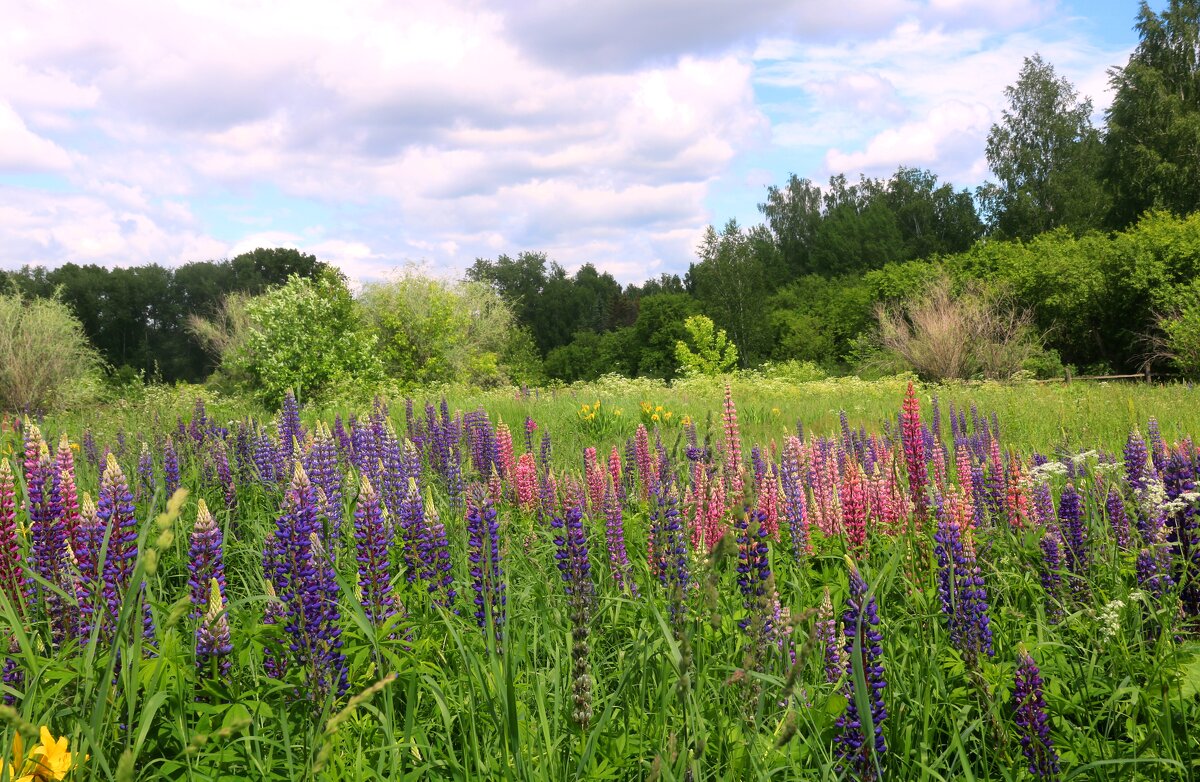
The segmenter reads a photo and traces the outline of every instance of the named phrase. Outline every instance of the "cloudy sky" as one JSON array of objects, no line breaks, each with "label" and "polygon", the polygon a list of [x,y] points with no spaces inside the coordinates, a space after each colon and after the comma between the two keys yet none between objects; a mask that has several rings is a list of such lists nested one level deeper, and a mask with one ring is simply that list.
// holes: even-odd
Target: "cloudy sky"
[{"label": "cloudy sky", "polygon": [[1124,63],[1135,44],[1136,3],[1092,0],[548,0],[330,3],[326,0],[205,0],[80,3],[73,0],[0,0],[0,267],[79,262],[119,265],[217,259],[259,246],[297,246],[365,280],[414,263],[453,276],[479,257],[541,249],[570,269],[590,260],[627,283],[687,267],[704,226],[733,218],[753,223],[768,184],[784,182],[790,172],[822,181],[833,173],[885,175],[902,164],[929,168],[961,188],[985,180],[984,140],[1025,57],[1038,51],[1095,101],[1098,120],[1108,101],[1106,68]]}]

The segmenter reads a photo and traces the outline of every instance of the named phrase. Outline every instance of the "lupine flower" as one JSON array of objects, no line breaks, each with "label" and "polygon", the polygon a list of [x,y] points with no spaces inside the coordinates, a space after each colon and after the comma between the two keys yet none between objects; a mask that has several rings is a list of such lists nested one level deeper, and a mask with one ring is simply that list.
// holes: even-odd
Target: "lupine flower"
[{"label": "lupine flower", "polygon": [[862,481],[862,477],[857,463],[852,463],[847,469],[842,481],[839,493],[842,505],[842,518],[847,537],[848,548],[860,556],[865,556],[867,552],[867,503]]},{"label": "lupine flower", "polygon": [[342,475],[338,462],[337,446],[329,428],[322,423],[318,423],[314,430],[312,444],[304,458],[305,470],[314,486],[322,490],[326,500],[322,510],[328,525],[328,538],[333,541],[335,546],[342,538],[343,498]]},{"label": "lupine flower", "polygon": [[1117,545],[1123,549],[1127,549],[1131,546],[1132,540],[1129,520],[1122,497],[1115,487],[1110,487],[1106,497],[1106,511]]},{"label": "lupine flower", "polygon": [[[269,599],[264,612],[263,625],[269,627],[277,627],[286,624],[286,609],[278,597],[271,581],[267,580],[264,585],[265,591]],[[264,647],[264,656],[263,667],[266,674],[270,677],[277,680],[283,679],[288,668],[288,656],[275,646],[269,644]]]},{"label": "lupine flower", "polygon": [[[20,651],[15,636],[6,633],[7,638],[0,677],[4,685],[13,690],[18,690],[24,685],[24,672],[19,662],[18,656]],[[6,692],[3,696],[3,703],[8,706],[12,706],[16,701],[16,695]]]},{"label": "lupine flower", "polygon": [[629,593],[636,596],[637,588],[633,580],[624,538],[623,515],[621,505],[615,490],[614,483],[610,478],[606,483],[603,504],[606,523],[606,540],[612,577],[619,589],[628,589]]},{"label": "lupine flower", "polygon": [[938,508],[938,528],[935,534],[935,551],[939,567],[938,591],[952,641],[962,653],[969,667],[975,668],[982,655],[993,656],[993,649],[986,589],[981,571],[977,564],[973,529],[968,520],[966,508],[961,496],[952,489]]},{"label": "lupine flower", "polygon": [[797,559],[803,554],[810,554],[812,550],[809,537],[807,511],[801,465],[801,453],[803,446],[797,437],[789,437],[785,442],[781,467],[781,482],[784,518],[787,524],[793,557]]},{"label": "lupine flower", "polygon": [[87,460],[95,470],[99,465],[99,452],[97,448],[94,436],[90,429],[86,429],[83,434],[81,439],[83,452]]},{"label": "lupine flower", "polygon": [[1156,473],[1161,477],[1165,468],[1166,458],[1166,447],[1156,418],[1152,417],[1148,420],[1147,433],[1151,462]]},{"label": "lupine flower", "polygon": [[725,387],[725,393],[723,409],[724,453],[725,487],[727,499],[736,506],[741,504],[743,499],[744,483],[742,472],[741,441],[737,413],[732,397],[731,386],[727,383]]},{"label": "lupine flower", "polygon": [[30,467],[28,448],[26,455],[26,503],[29,520],[30,564],[34,572],[50,586],[31,579],[27,585],[30,598],[37,604],[43,605],[50,619],[52,639],[57,644],[63,640],[70,621],[65,603],[54,587],[64,585],[67,545],[66,531],[62,518],[62,503],[57,491],[48,449],[35,427],[31,427],[40,454]]},{"label": "lupine flower", "polygon": [[81,639],[85,641],[91,638],[97,607],[103,612],[105,607],[97,605],[96,596],[103,596],[104,585],[102,563],[99,558],[105,532],[104,523],[98,517],[98,511],[90,496],[85,492],[81,504],[81,519],[73,552],[75,560],[75,593],[80,617],[77,628]]},{"label": "lupine flower", "polygon": [[305,440],[305,433],[301,424],[298,403],[293,392],[290,388],[285,394],[282,407],[279,414],[277,426],[281,454],[283,458],[283,467],[291,473],[291,465],[299,455],[296,451],[296,446]]},{"label": "lupine flower", "polygon": [[1040,542],[1043,557],[1041,579],[1045,595],[1047,620],[1051,624],[1056,624],[1062,617],[1061,601],[1064,563],[1062,551],[1065,546],[1063,542],[1061,533],[1056,525],[1047,526]]},{"label": "lupine flower", "polygon": [[603,507],[606,474],[599,462],[596,448],[588,446],[584,452],[585,479],[590,508],[592,513],[598,517]]},{"label": "lupine flower", "polygon": [[76,537],[79,523],[79,505],[76,478],[75,463],[70,442],[64,433],[60,440],[55,456],[54,471],[54,478],[57,482],[58,499],[61,504],[61,517],[67,539],[73,546]]},{"label": "lupine flower", "polygon": [[766,600],[769,582],[772,575],[768,558],[769,550],[766,540],[767,534],[764,525],[764,513],[760,510],[751,510],[747,506],[735,521],[738,549],[737,580],[747,614],[739,623],[740,627],[751,634],[751,644],[757,643],[771,634],[770,618],[766,614]]},{"label": "lupine flower", "polygon": [[566,511],[565,520],[555,517],[552,523],[558,533],[555,538],[558,563],[568,600],[568,609],[571,617],[572,659],[573,721],[585,728],[591,720],[591,684],[588,641],[590,616],[594,599],[594,586],[590,573],[590,562],[586,535],[583,525],[583,511],[580,503],[573,503]]},{"label": "lupine flower", "polygon": [[466,523],[468,535],[468,555],[476,608],[475,616],[480,628],[486,631],[489,623],[493,626],[497,651],[502,642],[505,617],[506,593],[499,541],[499,524],[496,511],[485,489],[477,485],[468,492]]},{"label": "lupine flower", "polygon": [[361,603],[368,618],[376,627],[380,626],[396,613],[395,599],[392,594],[391,572],[386,533],[381,503],[367,477],[363,475],[354,516],[355,520],[355,542],[358,566],[358,582],[361,593]]},{"label": "lupine flower", "polygon": [[311,694],[315,697],[334,689],[340,695],[348,685],[344,658],[341,652],[340,614],[337,601],[338,589],[330,558],[324,552],[317,537],[320,527],[320,508],[317,493],[300,464],[295,461],[293,480],[285,496],[282,511],[277,520],[276,529],[264,553],[264,568],[282,604],[284,627],[290,637],[289,649],[291,658],[306,671]]},{"label": "lupine flower", "polygon": [[196,667],[202,675],[212,673],[214,661],[216,666],[216,677],[223,679],[228,678],[232,668],[231,654],[233,650],[223,589],[216,578],[211,578],[209,584],[208,595],[205,612],[197,627],[195,636],[196,648]]},{"label": "lupine flower", "polygon": [[829,587],[825,587],[816,618],[816,635],[823,648],[824,670],[826,681],[831,684],[839,681],[847,669],[847,658],[838,633],[838,623],[835,617]]},{"label": "lupine flower", "polygon": [[221,599],[224,600],[226,583],[223,559],[223,535],[204,499],[199,499],[197,507],[197,515],[190,542],[188,566],[193,618],[199,618],[209,606],[210,583],[215,581],[219,587]]},{"label": "lupine flower", "polygon": [[136,469],[137,481],[135,497],[141,499],[151,496],[154,490],[155,479],[153,458],[147,443],[142,442]]},{"label": "lupine flower", "polygon": [[[432,597],[433,604],[452,610],[457,593],[454,589],[451,558],[446,531],[433,501],[427,490],[424,506],[422,531],[419,540],[418,552],[422,570],[422,578],[427,582],[427,590]],[[412,480],[410,486],[416,486],[416,481]]]},{"label": "lupine flower", "polygon": [[133,498],[123,473],[113,455],[109,453],[106,467],[101,477],[99,499],[97,507],[97,518],[108,536],[108,546],[102,574],[104,599],[107,607],[107,615],[103,624],[103,637],[109,638],[120,612],[125,595],[130,586],[137,553],[137,524]]},{"label": "lupine flower", "polygon": [[226,510],[231,512],[236,509],[237,501],[236,487],[231,466],[229,462],[226,445],[223,440],[215,440],[212,445],[212,456],[219,484],[223,490],[223,499]]},{"label": "lupine flower", "polygon": [[1029,762],[1028,772],[1041,779],[1057,779],[1060,772],[1059,759],[1049,734],[1049,722],[1043,692],[1043,684],[1038,667],[1023,645],[1018,652],[1013,695],[1014,717],[1019,730],[1023,754]]},{"label": "lupine flower", "polygon": [[1086,578],[1091,562],[1087,525],[1082,508],[1082,498],[1072,484],[1067,484],[1061,495],[1058,513],[1064,539],[1066,543],[1065,554],[1066,564],[1072,575],[1072,588],[1076,591],[1086,590]]},{"label": "lupine flower", "polygon": [[[848,557],[850,592],[842,618],[845,652],[847,656],[847,678],[844,691],[847,702],[846,710],[837,720],[836,754],[839,760],[839,773],[850,773],[860,780],[875,780],[880,778],[887,746],[883,733],[883,723],[888,714],[882,697],[886,684],[881,648],[882,636],[878,630],[879,620],[875,598],[868,594],[868,586],[853,563]],[[856,661],[861,667],[863,678],[868,688],[864,701],[870,704],[870,723],[874,735],[869,740],[859,711],[854,670]]]},{"label": "lupine flower", "polygon": [[535,507],[537,500],[537,469],[533,453],[525,452],[517,460],[515,485],[518,505],[524,512],[531,512]]},{"label": "lupine flower", "polygon": [[164,465],[164,480],[166,493],[169,498],[180,486],[180,466],[173,439],[168,435],[165,442],[163,455]]},{"label": "lupine flower", "polygon": [[901,422],[901,436],[909,479],[910,492],[916,506],[915,510],[918,518],[925,518],[927,506],[925,495],[927,479],[925,446],[920,416],[920,409],[913,385],[910,381],[902,407]]},{"label": "lupine flower", "polygon": [[15,482],[11,466],[7,458],[0,461],[0,587],[12,608],[20,614],[26,609],[24,597],[25,587],[21,564],[21,556],[16,513]]},{"label": "lupine flower", "polygon": [[669,609],[673,620],[682,620],[683,603],[690,581],[687,550],[678,507],[678,493],[672,485],[661,485],[654,488],[651,497],[650,532],[650,548],[651,570],[671,597]]},{"label": "lupine flower", "polygon": [[647,499],[655,483],[655,474],[653,470],[648,437],[648,433],[644,424],[639,424],[635,433],[636,463],[642,499]]},{"label": "lupine flower", "polygon": [[515,473],[516,461],[512,436],[510,428],[501,421],[496,428],[496,446],[498,454],[498,465],[501,476],[505,481],[511,481]]},{"label": "lupine flower", "polygon": [[424,514],[425,510],[419,486],[415,479],[410,479],[408,487],[399,506],[398,521],[393,542],[401,550],[402,570],[408,583],[414,583],[420,576],[422,568],[419,551],[421,534],[425,526]]}]

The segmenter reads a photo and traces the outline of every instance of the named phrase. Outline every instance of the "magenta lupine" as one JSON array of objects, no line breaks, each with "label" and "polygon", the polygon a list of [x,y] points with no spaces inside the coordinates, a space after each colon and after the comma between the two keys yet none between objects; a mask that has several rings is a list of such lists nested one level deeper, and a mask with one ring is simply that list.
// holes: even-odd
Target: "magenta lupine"
[{"label": "magenta lupine", "polygon": [[377,627],[381,626],[396,613],[395,599],[392,593],[392,581],[387,539],[383,516],[384,512],[380,500],[366,476],[362,476],[354,517],[354,534],[358,568],[358,582],[361,593],[361,604],[369,620]]},{"label": "magenta lupine", "polygon": [[223,557],[223,535],[215,519],[212,515],[204,499],[198,499],[196,518],[190,540],[188,566],[193,619],[198,619],[207,610],[209,603],[210,582],[216,580],[222,597],[224,599],[226,584]]},{"label": "magenta lupine", "polygon": [[851,463],[843,477],[839,492],[842,508],[842,518],[848,549],[861,557],[868,556],[867,541],[867,521],[868,509],[860,469],[857,463]]},{"label": "magenta lupine", "polygon": [[227,614],[225,595],[217,579],[213,577],[209,583],[208,596],[205,609],[195,631],[195,660],[197,669],[201,676],[227,680],[232,669],[232,660],[230,656],[233,650]]},{"label": "magenta lupine", "polygon": [[[927,502],[925,489],[927,482],[927,471],[924,435],[920,415],[920,408],[913,385],[910,381],[903,401],[901,419],[901,436],[909,480],[910,492],[914,502],[918,522],[927,516]],[[960,474],[959,481],[963,480]]]},{"label": "magenta lupine", "polygon": [[1057,779],[1060,773],[1059,758],[1049,734],[1049,721],[1043,693],[1043,682],[1037,665],[1024,647],[1020,645],[1018,652],[1013,695],[1014,720],[1019,730],[1022,750],[1028,763],[1028,771],[1037,778],[1051,780]]},{"label": "magenta lupine", "polygon": [[599,516],[603,506],[606,472],[600,466],[596,447],[585,447],[584,456],[585,480],[590,510],[593,515]]},{"label": "magenta lupine", "polygon": [[[882,695],[887,685],[882,658],[882,636],[878,629],[879,621],[875,597],[868,593],[868,587],[853,562],[848,558],[850,590],[842,617],[842,626],[847,664],[844,692],[847,702],[846,710],[837,720],[836,755],[839,761],[839,773],[848,773],[863,781],[881,779],[887,746],[882,726],[888,714]],[[860,714],[855,668],[861,668],[861,676],[869,691],[862,694],[862,702],[869,705],[869,715]],[[864,715],[869,719],[869,725],[864,723]]]},{"label": "magenta lupine", "polygon": [[608,458],[608,469],[618,500],[623,504],[626,499],[625,485],[623,478],[620,452],[615,444],[613,445]]},{"label": "magenta lupine", "polygon": [[289,660],[306,671],[308,692],[311,697],[320,697],[332,690],[342,694],[348,684],[344,658],[341,652],[340,614],[337,601],[338,589],[330,557],[325,554],[318,538],[321,517],[317,490],[310,482],[301,465],[296,461],[292,481],[286,493],[276,527],[264,552],[264,570],[282,604],[282,621],[289,638]]},{"label": "magenta lupine", "polygon": [[633,580],[625,543],[622,508],[614,487],[614,482],[610,479],[606,483],[603,501],[603,505],[606,524],[606,539],[611,575],[619,590],[627,590],[632,595],[637,596],[636,584]]},{"label": "magenta lupine", "polygon": [[7,458],[0,461],[0,588],[12,609],[20,616],[26,612],[24,576],[22,568],[16,509],[15,480],[11,466]]},{"label": "magenta lupine", "polygon": [[635,432],[636,464],[641,496],[643,500],[647,499],[655,483],[655,472],[653,468],[648,433],[644,424],[640,424]]},{"label": "magenta lupine", "polygon": [[537,471],[535,459],[532,453],[527,452],[522,454],[517,461],[515,485],[518,506],[525,512],[532,512],[537,504]]},{"label": "magenta lupine", "polygon": [[505,423],[500,422],[496,429],[496,447],[498,455],[498,466],[501,476],[505,482],[511,483],[515,475],[516,459],[511,431]]},{"label": "magenta lupine", "polygon": [[506,612],[506,594],[499,536],[499,523],[497,513],[484,487],[476,484],[468,491],[466,518],[469,569],[475,594],[474,603],[476,607],[475,618],[480,628],[487,632],[489,624],[493,629],[497,652],[503,641],[503,630]]}]

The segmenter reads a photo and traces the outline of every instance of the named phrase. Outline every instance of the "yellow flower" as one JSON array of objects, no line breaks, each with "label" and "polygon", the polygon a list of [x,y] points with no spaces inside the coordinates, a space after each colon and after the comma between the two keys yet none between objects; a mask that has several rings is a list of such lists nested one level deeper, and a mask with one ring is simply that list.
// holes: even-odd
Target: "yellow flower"
[{"label": "yellow flower", "polygon": [[662,412],[664,409],[662,405],[659,405],[655,407],[655,411],[658,412]]},{"label": "yellow flower", "polygon": [[691,424],[691,419],[689,415],[685,415],[681,420],[681,425],[687,426]]},{"label": "yellow flower", "polygon": [[651,416],[651,420],[656,422],[660,420],[660,416],[656,413]]},{"label": "yellow flower", "polygon": [[70,448],[74,451],[79,451],[80,447],[81,446],[77,443],[72,442],[71,444],[70,442]]},{"label": "yellow flower", "polygon": [[29,779],[35,779],[39,782],[57,782],[64,779],[72,767],[72,754],[68,750],[68,738],[64,736],[56,741],[46,726],[42,726],[40,730],[40,737],[41,743],[32,750],[30,756],[32,774]]},{"label": "yellow flower", "polygon": [[599,400],[595,401],[594,406],[598,411],[601,405],[601,404]]},{"label": "yellow flower", "polygon": [[671,418],[673,414],[671,411],[666,411],[663,416],[665,421],[666,419],[668,422]]},{"label": "yellow flower", "polygon": [[619,408],[614,408],[612,415],[617,416],[621,416],[623,411]]},{"label": "yellow flower", "polygon": [[591,421],[595,419],[595,413],[592,413],[587,416],[587,420]]},{"label": "yellow flower", "polygon": [[771,411],[773,415],[778,416],[782,413],[778,407],[773,407]]}]

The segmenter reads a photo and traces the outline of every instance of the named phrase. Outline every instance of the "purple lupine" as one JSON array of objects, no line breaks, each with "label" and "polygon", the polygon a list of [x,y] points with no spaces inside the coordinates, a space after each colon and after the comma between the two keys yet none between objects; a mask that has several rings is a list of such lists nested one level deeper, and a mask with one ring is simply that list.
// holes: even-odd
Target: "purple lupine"
[{"label": "purple lupine", "polygon": [[1185,612],[1192,617],[1200,612],[1200,579],[1195,575],[1200,568],[1200,516],[1197,512],[1196,501],[1196,469],[1193,459],[1193,447],[1187,441],[1169,452],[1162,472],[1163,486],[1170,506],[1165,519],[1165,531],[1169,548],[1168,553],[1176,560],[1176,580],[1182,585],[1181,601]]},{"label": "purple lupine", "polygon": [[684,618],[685,601],[690,583],[688,554],[678,506],[679,502],[677,489],[668,482],[651,487],[650,498],[651,509],[650,528],[652,547],[652,571],[669,594],[669,610],[673,621],[681,622]]},{"label": "purple lupine", "polygon": [[277,471],[277,464],[279,460],[277,456],[278,450],[269,435],[265,432],[260,431],[254,439],[254,447],[253,458],[259,479],[262,483],[273,484],[281,482],[283,478]]},{"label": "purple lupine", "polygon": [[489,624],[493,626],[497,652],[502,644],[506,599],[504,578],[500,549],[498,516],[485,485],[475,484],[469,490],[467,496],[466,524],[468,535],[468,556],[476,607],[475,616],[480,628],[486,632]]},{"label": "purple lupine", "polygon": [[1040,542],[1042,553],[1042,562],[1041,581],[1045,597],[1046,614],[1048,623],[1057,624],[1062,617],[1061,605],[1064,563],[1062,551],[1065,545],[1057,525],[1052,524],[1046,527]]},{"label": "purple lupine", "polygon": [[[20,651],[15,636],[7,633],[7,640],[0,679],[5,686],[13,690],[18,690],[24,685],[24,672],[19,662],[18,656]],[[16,696],[10,692],[5,692],[2,700],[5,706],[13,706],[16,701]]]},{"label": "purple lupine", "polygon": [[561,538],[556,537],[560,569],[564,583],[571,623],[572,651],[572,687],[573,699],[572,720],[585,729],[592,718],[592,694],[588,643],[590,618],[594,600],[594,584],[591,577],[589,552],[583,522],[583,509],[581,503],[573,503],[567,510]]},{"label": "purple lupine", "polygon": [[135,489],[135,498],[139,500],[146,499],[153,495],[155,483],[154,466],[153,458],[148,444],[142,441],[136,468],[137,481]]},{"label": "purple lupine", "polygon": [[277,425],[280,449],[284,463],[284,467],[290,471],[290,465],[298,457],[297,446],[305,441],[305,433],[301,424],[298,403],[293,392],[290,388],[285,394],[282,407],[279,414]]},{"label": "purple lupine", "polygon": [[552,444],[549,430],[543,432],[540,445],[539,466],[543,473],[548,472],[550,468],[550,461],[552,450]]},{"label": "purple lupine", "polygon": [[335,550],[342,540],[343,497],[342,476],[338,461],[337,447],[331,432],[323,423],[317,423],[311,445],[303,459],[305,469],[312,483],[324,493],[325,502],[322,513],[328,524],[328,528],[324,537],[332,542]]},{"label": "purple lupine", "polygon": [[195,661],[198,672],[203,676],[214,676],[219,679],[227,679],[232,669],[231,655],[233,648],[227,615],[226,600],[223,589],[216,579],[210,579],[205,610],[197,626],[195,634]]},{"label": "purple lupine", "polygon": [[80,639],[86,643],[90,638],[95,624],[95,614],[99,607],[103,614],[104,608],[97,605],[97,596],[103,596],[103,564],[99,559],[105,533],[104,523],[99,520],[97,509],[89,494],[85,493],[81,502],[80,522],[73,551],[75,560],[75,592],[79,615],[77,629]]},{"label": "purple lupine", "polygon": [[1126,479],[1129,486],[1136,492],[1145,488],[1149,479],[1148,473],[1149,467],[1148,462],[1149,456],[1146,444],[1136,426],[1129,434],[1123,451]]},{"label": "purple lupine", "polygon": [[411,478],[398,508],[398,521],[393,532],[392,545],[400,548],[403,572],[407,582],[411,584],[418,580],[427,569],[421,557],[422,538],[426,530],[424,515],[425,509],[418,483]]},{"label": "purple lupine", "polygon": [[189,577],[188,581],[191,594],[192,618],[199,619],[207,609],[209,605],[210,582],[215,580],[219,587],[222,601],[225,597],[226,583],[223,559],[223,537],[220,528],[211,513],[204,499],[199,499],[197,505],[197,514],[190,540],[188,567]]},{"label": "purple lupine", "polygon": [[766,519],[765,512],[746,506],[734,522],[738,549],[737,580],[747,614],[739,623],[740,627],[752,635],[751,644],[756,644],[761,639],[755,637],[761,633],[762,639],[771,635],[771,620],[766,614],[767,589],[771,576],[768,554]]},{"label": "purple lupine", "polygon": [[788,527],[791,550],[794,559],[798,561],[802,555],[811,552],[805,495],[805,488],[801,471],[800,456],[801,444],[799,439],[789,437],[784,446],[780,472],[784,515]]},{"label": "purple lupine", "polygon": [[[882,778],[883,758],[888,748],[883,733],[883,723],[887,716],[883,695],[886,683],[882,657],[882,636],[878,630],[879,620],[875,598],[868,593],[868,587],[855,565],[847,558],[850,591],[842,618],[845,652],[848,658],[844,692],[847,702],[846,710],[837,720],[836,754],[839,761],[838,773],[852,773],[860,780],[874,780]],[[860,666],[862,678],[869,690],[863,694],[863,702],[870,705],[870,723],[874,737],[869,740],[860,714],[855,671]]]},{"label": "purple lupine", "polygon": [[165,442],[163,452],[165,490],[169,498],[181,485],[179,458],[173,440],[168,434]]},{"label": "purple lupine", "polygon": [[[283,604],[278,598],[269,574],[264,586],[265,591],[269,599],[264,610],[263,625],[271,628],[282,627],[287,622],[286,610]],[[288,656],[285,651],[277,645],[269,643],[264,646],[264,654],[263,667],[266,674],[273,679],[282,680],[288,669]]]},{"label": "purple lupine", "polygon": [[1056,519],[1056,513],[1050,488],[1047,482],[1041,481],[1033,488],[1033,517],[1039,526],[1046,527],[1054,524]]},{"label": "purple lupine", "polygon": [[358,582],[361,593],[361,603],[368,618],[377,628],[397,613],[396,600],[392,593],[391,567],[388,552],[388,543],[380,499],[366,476],[362,476],[360,489],[354,514],[354,533],[358,566]]},{"label": "purple lupine", "polygon": [[632,576],[624,536],[623,514],[620,500],[615,490],[611,475],[606,482],[603,500],[603,506],[606,523],[606,538],[611,575],[619,590],[627,590],[633,596],[637,596],[637,588]]},{"label": "purple lupine", "polygon": [[90,428],[84,431],[81,439],[82,449],[85,457],[94,470],[99,468],[99,453],[94,436]]},{"label": "purple lupine", "polygon": [[1023,754],[1029,763],[1028,771],[1037,778],[1050,780],[1057,779],[1060,773],[1059,758],[1049,734],[1049,721],[1043,693],[1043,682],[1037,665],[1024,647],[1020,645],[1018,652],[1013,695],[1014,719],[1018,727]]},{"label": "purple lupine", "polygon": [[1151,462],[1156,473],[1160,478],[1163,473],[1166,461],[1166,447],[1156,418],[1152,417],[1148,420],[1147,433]]},{"label": "purple lupine", "polygon": [[1131,529],[1123,498],[1114,485],[1109,488],[1105,503],[1108,520],[1118,547],[1122,549],[1129,549],[1132,543]]},{"label": "purple lupine", "polygon": [[284,628],[290,637],[289,650],[292,660],[307,671],[310,692],[316,697],[335,688],[340,695],[348,684],[344,658],[341,653],[340,622],[337,600],[338,589],[331,559],[325,554],[318,538],[321,516],[317,492],[299,463],[295,463],[293,479],[285,497],[275,530],[264,553],[264,569],[282,603]]},{"label": "purple lupine", "polygon": [[1066,565],[1072,576],[1071,581],[1072,591],[1077,593],[1086,590],[1087,576],[1091,561],[1087,523],[1082,506],[1082,497],[1072,484],[1068,483],[1064,488],[1060,496],[1058,514],[1065,543],[1065,555]]},{"label": "purple lupine", "polygon": [[[222,489],[224,505],[226,510],[232,512],[237,509],[237,489],[234,479],[233,472],[228,457],[227,447],[223,440],[215,439],[211,447],[211,453],[218,482]],[[236,526],[233,531],[234,536],[238,533]]]},{"label": "purple lupine", "polygon": [[961,524],[965,513],[960,497],[946,497],[938,509],[938,527],[935,536],[935,552],[939,566],[938,591],[952,641],[962,654],[969,668],[975,669],[981,656],[993,656],[993,648],[986,590],[982,574],[977,562],[972,527]]},{"label": "purple lupine", "polygon": [[60,645],[74,628],[73,618],[58,589],[66,585],[67,530],[64,523],[61,483],[55,480],[53,465],[46,444],[41,440],[36,428],[32,428],[38,441],[39,455],[34,467],[26,473],[26,497],[29,520],[30,564],[39,580],[30,580],[29,589],[34,603],[43,605],[50,621],[52,642]]},{"label": "purple lupine", "polygon": [[[434,604],[454,611],[454,603],[457,595],[454,585],[449,544],[446,531],[427,488],[422,518],[423,523],[419,539],[418,553],[422,571],[422,576]],[[416,478],[410,478],[410,488],[417,485]]]},{"label": "purple lupine", "polygon": [[108,538],[107,553],[102,566],[102,590],[106,612],[101,621],[102,638],[111,639],[126,594],[130,587],[136,559],[138,555],[137,538],[137,523],[133,498],[124,475],[114,455],[110,453],[100,483],[96,517],[100,527]]},{"label": "purple lupine", "polygon": [[834,612],[829,588],[825,587],[816,618],[816,635],[823,648],[824,673],[826,681],[831,684],[838,682],[846,671],[847,658],[839,638],[838,625]]}]

